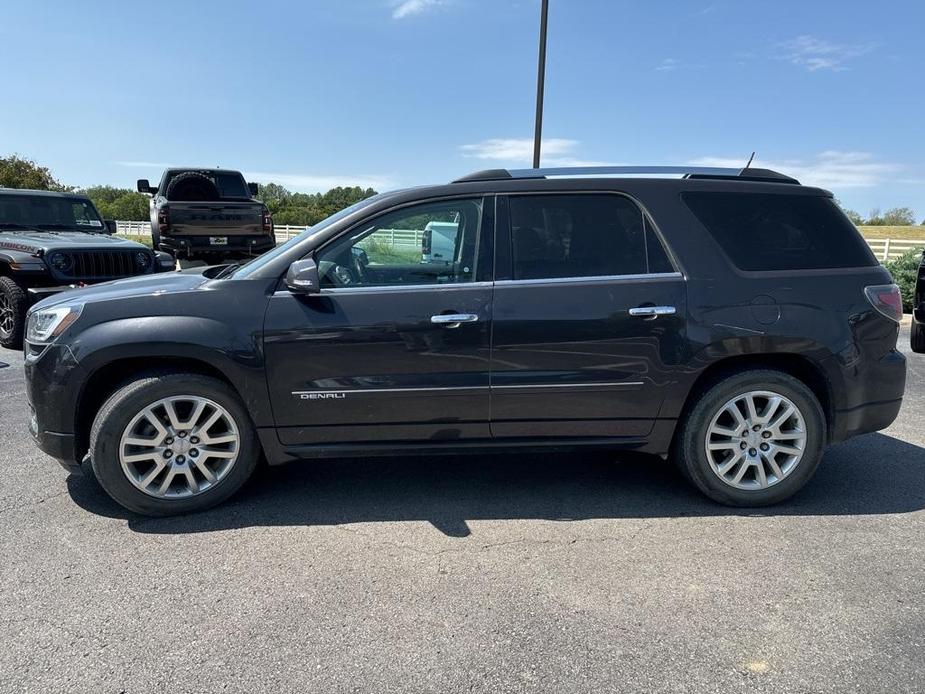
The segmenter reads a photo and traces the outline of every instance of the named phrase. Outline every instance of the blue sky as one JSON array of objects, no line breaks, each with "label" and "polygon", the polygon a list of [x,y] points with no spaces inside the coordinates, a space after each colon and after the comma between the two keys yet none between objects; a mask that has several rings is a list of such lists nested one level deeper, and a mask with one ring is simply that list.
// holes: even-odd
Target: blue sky
[{"label": "blue sky", "polygon": [[[34,2],[7,0],[0,10],[4,94],[0,106],[0,154],[16,152],[48,165],[65,183],[133,186],[136,177],[156,178],[165,165],[218,165],[245,170],[251,180],[275,180],[294,190],[309,191],[353,183],[381,189],[447,180],[478,168],[530,165],[539,0],[345,0],[182,2]],[[925,4],[921,2],[687,0],[550,0],[544,163],[742,164],[755,149],[759,163],[833,190],[843,202],[861,212],[907,204],[925,218]]]}]

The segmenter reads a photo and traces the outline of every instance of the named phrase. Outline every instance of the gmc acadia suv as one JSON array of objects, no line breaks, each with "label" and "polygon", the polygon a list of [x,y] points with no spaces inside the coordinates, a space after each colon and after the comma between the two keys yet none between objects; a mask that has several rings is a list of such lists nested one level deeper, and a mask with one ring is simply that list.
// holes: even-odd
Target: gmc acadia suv
[{"label": "gmc acadia suv", "polygon": [[[108,494],[130,510],[152,516],[200,510],[230,497],[249,477],[262,457],[270,464],[328,456],[437,454],[476,449],[626,449],[671,457],[700,491],[724,505],[761,506],[785,500],[808,482],[828,444],[888,426],[899,412],[905,381],[905,359],[896,349],[901,309],[899,291],[829,194],[768,170],[661,167],[481,171],[449,184],[387,193],[363,200],[246,264],[135,278],[60,294],[31,308],[27,330],[26,367],[33,433],[39,446],[70,469],[90,468]],[[428,224],[456,228],[451,259],[425,263],[420,243]],[[681,174],[681,178],[630,177],[626,174]]]}]

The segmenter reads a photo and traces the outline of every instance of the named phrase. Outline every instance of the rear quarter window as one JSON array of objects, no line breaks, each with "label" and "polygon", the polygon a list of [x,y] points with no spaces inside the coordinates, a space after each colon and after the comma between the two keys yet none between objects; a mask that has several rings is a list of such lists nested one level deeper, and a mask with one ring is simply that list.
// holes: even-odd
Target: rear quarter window
[{"label": "rear quarter window", "polygon": [[752,193],[698,192],[681,194],[683,201],[719,244],[737,267],[749,271],[824,269],[874,266],[878,263],[854,226],[837,207],[831,198],[820,196]]}]

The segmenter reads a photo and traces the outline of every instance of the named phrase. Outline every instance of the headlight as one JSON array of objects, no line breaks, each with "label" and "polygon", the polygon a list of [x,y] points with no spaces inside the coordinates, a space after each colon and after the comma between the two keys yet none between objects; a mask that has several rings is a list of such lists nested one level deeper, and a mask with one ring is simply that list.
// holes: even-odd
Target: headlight
[{"label": "headlight", "polygon": [[142,270],[147,270],[151,265],[151,258],[149,254],[143,251],[140,251],[135,254],[135,262],[138,268]]},{"label": "headlight", "polygon": [[160,271],[176,270],[176,260],[168,253],[161,251],[156,251],[155,254]]},{"label": "headlight", "polygon": [[66,273],[73,267],[73,260],[71,255],[60,252],[54,252],[49,258],[49,262],[53,268],[62,273]]},{"label": "headlight", "polygon": [[79,316],[83,307],[83,303],[79,303],[36,310],[29,315],[26,333],[26,341],[35,344],[51,342],[76,320]]}]

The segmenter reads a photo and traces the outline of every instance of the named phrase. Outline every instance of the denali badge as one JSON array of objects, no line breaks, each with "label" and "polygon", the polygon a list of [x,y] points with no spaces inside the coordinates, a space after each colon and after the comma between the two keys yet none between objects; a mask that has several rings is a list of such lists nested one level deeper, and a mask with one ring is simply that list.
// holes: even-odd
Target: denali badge
[{"label": "denali badge", "polygon": [[302,400],[336,399],[343,399],[346,397],[346,393],[342,392],[293,392],[293,395],[297,396]]}]

